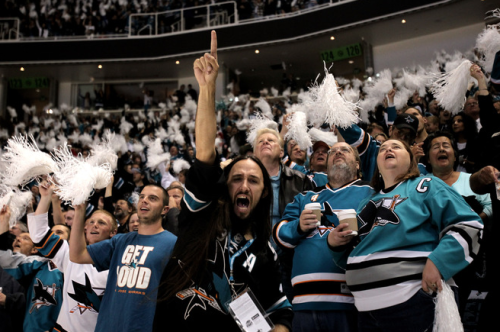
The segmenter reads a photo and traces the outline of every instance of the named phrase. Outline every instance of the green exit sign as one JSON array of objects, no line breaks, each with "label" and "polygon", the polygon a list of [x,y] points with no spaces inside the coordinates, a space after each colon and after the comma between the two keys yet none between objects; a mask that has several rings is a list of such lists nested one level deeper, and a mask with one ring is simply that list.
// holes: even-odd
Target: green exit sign
[{"label": "green exit sign", "polygon": [[328,62],[336,61],[350,58],[355,57],[362,55],[362,48],[361,44],[357,43],[358,44],[353,44],[321,52],[320,54],[323,61]]},{"label": "green exit sign", "polygon": [[50,79],[45,77],[36,77],[34,78],[16,78],[8,79],[8,84],[9,88],[14,89],[29,89],[48,88],[50,85]]}]

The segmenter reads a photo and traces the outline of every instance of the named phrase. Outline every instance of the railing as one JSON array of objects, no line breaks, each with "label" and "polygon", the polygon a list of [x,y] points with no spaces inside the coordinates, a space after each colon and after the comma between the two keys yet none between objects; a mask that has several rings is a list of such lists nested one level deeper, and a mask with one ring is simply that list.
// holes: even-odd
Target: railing
[{"label": "railing", "polygon": [[162,12],[150,13],[131,14],[129,18],[128,32],[130,37],[131,36],[158,35],[175,32],[238,23],[238,15],[236,2],[230,1],[213,4],[184,8]]},{"label": "railing", "polygon": [[20,22],[20,18],[1,18],[0,21],[0,40],[15,40],[19,39]]},{"label": "railing", "polygon": [[149,13],[131,14],[124,33],[116,34],[101,34],[62,36],[24,37],[20,28],[20,18],[0,18],[0,42],[16,40],[27,41],[72,40],[104,39],[123,38],[141,36],[151,36],[182,32],[188,30],[193,30],[240,23],[250,23],[265,20],[271,20],[291,17],[345,3],[352,2],[358,0],[323,0],[315,4],[293,12],[249,18],[250,19],[240,20],[238,13],[236,2],[230,1],[207,5],[183,8],[161,12]]}]

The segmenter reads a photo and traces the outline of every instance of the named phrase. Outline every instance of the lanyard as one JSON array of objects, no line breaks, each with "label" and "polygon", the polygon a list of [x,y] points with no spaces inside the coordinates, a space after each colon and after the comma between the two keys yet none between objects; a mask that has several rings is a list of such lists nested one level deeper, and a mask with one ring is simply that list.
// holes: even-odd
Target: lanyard
[{"label": "lanyard", "polygon": [[254,239],[249,240],[246,244],[235,253],[232,255],[229,247],[232,239],[231,233],[229,233],[228,253],[229,255],[230,275],[229,281],[234,293],[234,283],[233,268],[235,259],[238,257],[250,247],[254,241]]}]

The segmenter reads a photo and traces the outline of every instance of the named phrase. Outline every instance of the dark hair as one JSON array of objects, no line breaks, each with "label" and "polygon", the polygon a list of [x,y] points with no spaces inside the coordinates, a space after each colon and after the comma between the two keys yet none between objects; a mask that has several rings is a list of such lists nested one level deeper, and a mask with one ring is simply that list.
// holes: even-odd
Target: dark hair
[{"label": "dark hair", "polygon": [[[158,297],[158,301],[163,301],[172,297],[179,291],[186,288],[193,282],[200,284],[204,279],[208,260],[208,256],[215,240],[224,236],[230,230],[237,226],[232,224],[235,219],[232,202],[227,185],[228,177],[234,165],[243,160],[251,160],[257,164],[262,171],[264,186],[261,198],[249,217],[250,226],[255,237],[252,246],[258,252],[266,251],[271,234],[271,220],[270,213],[273,200],[271,180],[265,167],[255,156],[239,156],[224,168],[224,187],[216,205],[206,214],[197,217],[205,219],[201,222],[195,222],[179,236],[172,255],[170,269],[167,277],[161,285],[163,292]],[[185,213],[186,209],[182,209],[181,214]],[[182,218],[178,221],[182,223]]]},{"label": "dark hair", "polygon": [[[383,144],[389,141],[393,140],[401,142],[405,148],[405,149],[409,154],[410,160],[410,164],[408,169],[406,173],[402,174],[395,179],[399,182],[409,179],[415,178],[420,176],[420,172],[418,168],[418,164],[415,159],[409,145],[406,141],[402,140],[391,138],[384,142]],[[379,170],[378,165],[377,164],[370,184],[374,189],[376,193],[385,188],[385,184]]]},{"label": "dark hair", "polygon": [[429,153],[432,146],[432,141],[437,138],[441,137],[445,137],[449,139],[454,152],[455,160],[453,168],[454,170],[457,168],[459,161],[459,157],[458,152],[454,138],[453,134],[449,132],[445,131],[437,131],[434,133],[429,135],[426,139],[423,146],[426,160],[427,160],[426,169],[428,172],[432,172],[432,166],[430,163]]},{"label": "dark hair", "polygon": [[167,191],[162,186],[155,183],[149,183],[144,186],[143,189],[147,187],[154,187],[158,188],[162,191],[163,195],[163,202],[164,206],[168,206],[169,202],[169,196]]},{"label": "dark hair", "polygon": [[[472,117],[462,111],[452,116],[451,121],[452,125],[453,124],[454,118],[458,116],[462,116],[462,121],[464,125],[464,129],[463,133],[466,140],[468,141],[474,139],[477,135],[478,134],[476,122]],[[455,139],[459,138],[457,134],[452,130]]]}]

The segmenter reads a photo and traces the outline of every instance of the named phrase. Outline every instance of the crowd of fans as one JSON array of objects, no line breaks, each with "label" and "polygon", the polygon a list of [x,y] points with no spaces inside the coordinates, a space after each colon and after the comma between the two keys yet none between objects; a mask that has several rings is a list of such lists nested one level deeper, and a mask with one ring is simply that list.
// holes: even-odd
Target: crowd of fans
[{"label": "crowd of fans", "polygon": [[[22,217],[9,226],[10,203],[0,207],[0,316],[7,330],[65,330],[157,330],[188,326],[197,331],[209,321],[235,331],[240,329],[222,307],[249,285],[268,310],[273,323],[285,332],[293,325],[295,330],[310,330],[314,314],[322,312],[321,321],[353,328],[361,316],[366,324],[379,309],[389,309],[390,317],[382,319],[387,326],[407,323],[404,311],[390,309],[399,304],[425,311],[425,319],[411,313],[414,324],[429,325],[434,319],[434,301],[424,294],[431,309],[414,304],[408,294],[443,291],[440,272],[446,280],[454,276],[458,285],[459,311],[463,325],[468,323],[466,303],[472,290],[489,293],[479,321],[473,316],[472,328],[484,324],[489,328],[497,293],[495,266],[497,246],[491,237],[498,217],[498,192],[494,186],[500,165],[499,137],[500,100],[498,70],[489,78],[477,64],[471,64],[466,74],[475,81],[467,88],[464,109],[454,113],[440,106],[431,90],[417,91],[401,105],[396,105],[397,88],[388,89],[367,114],[367,120],[347,126],[319,125],[324,137],[315,139],[311,147],[301,147],[301,137],[290,137],[295,114],[288,111],[301,102],[288,82],[279,96],[263,89],[258,98],[238,93],[215,101],[215,85],[218,66],[216,57],[206,54],[193,65],[200,91],[181,88],[157,107],[146,101],[142,110],[74,112],[66,106],[41,112],[28,105],[18,110],[10,109],[0,124],[0,146],[5,147],[13,136],[30,135],[39,150],[52,154],[59,145],[67,143],[74,157],[84,161],[109,133],[114,133],[113,147],[118,162],[107,187],[95,190],[84,204],[71,204],[58,197],[57,182],[46,176],[32,180],[28,185],[31,202]],[[361,240],[351,237],[353,230],[345,230],[335,212],[359,208]],[[369,273],[359,273],[357,268],[345,270],[330,258],[340,259],[347,244],[353,246],[354,259],[342,262],[356,266],[356,260],[368,258]],[[375,229],[386,234],[372,241],[384,248],[375,254],[393,254],[370,261],[370,233]],[[165,160],[151,167],[150,143],[159,139],[162,153],[169,152]],[[321,221],[304,206],[312,201],[323,203]],[[326,285],[336,288],[318,304],[318,291]],[[349,270],[361,284],[346,290]],[[345,96],[351,82],[345,80],[336,82]],[[399,282],[379,264],[391,264],[390,272],[402,274]],[[191,296],[211,304],[191,307]],[[256,131],[252,124],[266,119],[266,126]],[[230,257],[230,274],[224,279],[226,258]],[[216,55],[216,34],[212,32],[212,54]],[[119,321],[108,319],[115,311],[123,315]],[[396,237],[388,226],[401,225]],[[393,295],[385,297],[386,286],[389,281]],[[157,289],[166,302],[156,302]],[[348,313],[343,320],[331,312]],[[317,253],[305,244],[314,243]],[[3,160],[1,174],[9,161]]]},{"label": "crowd of fans", "polygon": [[[131,14],[138,14],[156,13],[207,5],[226,1],[180,0],[134,1],[126,0],[100,0],[96,1],[80,0],[63,0],[51,1],[47,0],[25,1],[1,0],[0,5],[0,18],[20,18],[20,33],[23,38],[36,37],[85,36],[100,36],[112,34],[129,34],[129,23],[133,24],[131,34],[137,34],[142,27],[150,25],[152,29],[156,24],[154,15],[137,17],[131,22]],[[324,2],[313,0],[288,0],[284,1],[266,0],[236,0],[239,19],[241,20],[288,13],[315,6]],[[158,15],[158,33],[165,33],[175,31],[174,25],[180,21],[180,13]],[[201,15],[206,15],[206,11],[194,10],[184,12],[185,29],[190,29],[202,22]],[[227,10],[230,15],[233,11],[232,7],[219,7],[212,11]]]},{"label": "crowd of fans", "polygon": [[[118,161],[113,180],[105,190],[98,190],[90,197],[85,216],[90,219],[94,212],[104,210],[114,217],[117,223],[117,233],[132,232],[137,229],[137,197],[148,184],[159,184],[166,190],[169,197],[169,212],[163,220],[163,227],[174,234],[178,232],[177,218],[180,212],[186,176],[196,157],[196,138],[193,125],[196,103],[187,92],[178,99],[183,89],[159,109],[147,108],[143,111],[115,113],[95,112],[91,114],[74,114],[68,109],[50,113],[29,113],[29,106],[19,111],[16,117],[2,120],[1,138],[3,147],[12,135],[32,135],[42,151],[50,152],[56,145],[65,142],[70,144],[74,155],[89,156],[93,144],[100,141],[107,130],[124,137],[127,146],[117,149]],[[421,174],[438,173],[438,164],[443,156],[450,157],[443,148],[439,150],[442,155],[432,153],[435,136],[445,136],[457,161],[452,163],[455,174],[480,172],[484,167],[498,162],[498,153],[492,140],[492,133],[498,132],[498,121],[494,119],[500,114],[500,99],[498,95],[498,85],[490,84],[480,69],[470,73],[480,84],[468,90],[466,102],[462,111],[454,114],[440,107],[429,91],[423,97],[416,93],[409,99],[404,107],[396,109],[394,105],[394,90],[388,91],[384,101],[369,113],[369,121],[357,124],[356,137],[363,137],[376,147],[395,135],[408,141],[419,165]],[[292,98],[263,96],[258,99],[242,95],[238,102],[223,100],[217,103],[218,127],[215,147],[223,160],[229,160],[241,155],[253,154],[253,147],[247,142],[248,126],[241,125],[246,121],[257,118],[269,110],[283,140],[287,130],[287,110],[293,103]],[[283,164],[297,171],[308,175],[315,185],[325,184],[314,173],[317,160],[313,160],[313,154],[318,150],[317,146],[307,149],[302,148],[293,140],[285,140]],[[57,235],[67,238],[75,216],[75,208],[55,198],[49,211],[47,223]],[[147,167],[147,139],[161,138],[163,150],[170,153],[170,161],[154,169]],[[491,200],[475,197],[473,193],[466,201],[482,217],[486,227],[491,227],[492,215]],[[29,186],[33,194],[31,211],[35,211],[42,200],[40,184],[34,180]],[[351,140],[352,134],[349,130],[332,128],[336,141],[344,141],[356,146]],[[25,216],[9,230],[15,236],[28,231]],[[416,122],[402,126],[397,118],[393,125],[389,120],[394,117],[409,116]],[[364,157],[371,154],[367,145],[361,144],[356,147]],[[468,279],[469,286],[485,289],[484,283]],[[362,164],[363,175],[371,173]],[[488,117],[489,121],[483,121],[483,117]],[[373,168],[373,161],[367,166]]]}]

